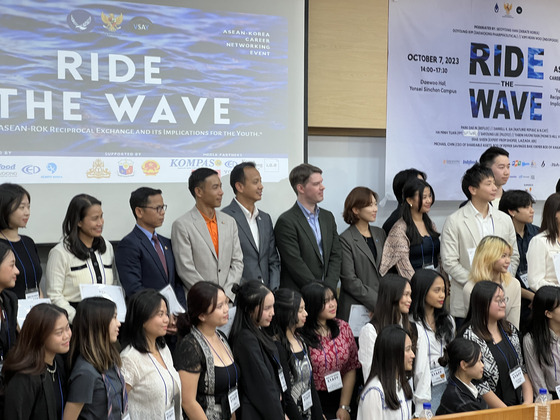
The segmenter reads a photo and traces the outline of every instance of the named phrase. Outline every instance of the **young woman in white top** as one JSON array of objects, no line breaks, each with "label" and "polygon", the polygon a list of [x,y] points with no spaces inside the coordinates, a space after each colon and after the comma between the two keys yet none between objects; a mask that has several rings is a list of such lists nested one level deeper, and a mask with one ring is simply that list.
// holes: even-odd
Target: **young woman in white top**
[{"label": "young woman in white top", "polygon": [[414,328],[414,333],[411,333],[411,324],[408,316],[411,304],[411,287],[409,281],[405,278],[398,275],[389,273],[381,279],[378,298],[373,316],[370,322],[361,329],[359,337],[358,358],[362,366],[362,371],[365,381],[369,376],[375,344],[379,331],[385,326],[393,324],[399,324],[416,340],[416,328]]},{"label": "young woman in white top", "polygon": [[77,304],[81,301],[79,284],[106,284],[110,285],[118,283],[112,245],[102,237],[104,221],[101,202],[92,196],[85,194],[79,194],[72,199],[69,205],[62,225],[63,231],[63,241],[58,244],[50,251],[46,269],[46,293],[53,303],[67,310],[70,322],[72,322],[76,311]]},{"label": "young woman in white top", "polygon": [[547,389],[554,399],[558,399],[558,387],[560,383],[560,348],[559,344],[560,330],[560,287],[554,286],[542,286],[535,294],[532,304],[532,311],[526,334],[523,340],[523,344],[528,374],[533,386],[533,393],[536,398],[541,387]]},{"label": "young woman in white top", "polygon": [[455,337],[455,325],[453,319],[447,312],[444,306],[447,292],[443,278],[435,270],[419,269],[414,275],[411,281],[412,295],[411,317],[417,327],[418,333],[418,339],[417,356],[414,371],[414,398],[416,414],[418,415],[422,409],[424,402],[431,402],[433,413],[437,410],[447,383],[448,372],[439,364],[439,358],[443,356],[445,346]]},{"label": "young woman in white top", "polygon": [[400,420],[412,418],[412,391],[406,374],[412,370],[415,355],[412,346],[412,341],[409,335],[401,326],[391,325],[382,329],[375,343],[375,349],[371,363],[372,368],[361,395],[358,408],[357,420]]},{"label": "young woman in white top", "polygon": [[145,289],[133,295],[127,303],[127,312],[123,329],[123,346],[126,346],[121,354],[122,368],[128,394],[128,406],[131,420],[156,419],[173,419],[178,420],[182,419],[181,404],[181,382],[178,374],[173,365],[172,355],[164,340],[169,322],[168,305],[166,299],[157,291],[150,289]]},{"label": "young woman in white top", "polygon": [[544,204],[542,216],[542,221],[539,233],[534,237],[530,241],[527,253],[527,271],[529,286],[533,291],[537,291],[541,287],[545,285],[560,286],[560,277],[555,268],[555,262],[560,256],[560,193],[554,193],[548,197]]}]

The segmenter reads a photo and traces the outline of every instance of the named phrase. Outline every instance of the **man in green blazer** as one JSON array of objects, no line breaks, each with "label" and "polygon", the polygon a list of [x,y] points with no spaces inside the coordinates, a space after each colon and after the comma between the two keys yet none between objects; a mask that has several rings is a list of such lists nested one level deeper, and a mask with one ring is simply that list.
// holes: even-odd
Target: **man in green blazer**
[{"label": "man in green blazer", "polygon": [[332,213],[317,206],[323,199],[324,188],[321,168],[308,164],[302,164],[292,169],[289,176],[290,183],[297,196],[297,200],[293,207],[282,214],[277,221],[275,228],[276,243],[281,259],[281,270],[280,285],[294,290],[300,290],[305,285],[315,281],[323,282],[336,290],[340,275],[341,263],[341,251],[335,218]]}]

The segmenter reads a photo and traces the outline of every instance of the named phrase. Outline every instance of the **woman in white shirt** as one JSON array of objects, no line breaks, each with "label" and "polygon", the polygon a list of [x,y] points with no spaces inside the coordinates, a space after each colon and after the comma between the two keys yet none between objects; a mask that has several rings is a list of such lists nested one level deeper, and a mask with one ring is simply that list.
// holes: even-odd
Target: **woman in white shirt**
[{"label": "woman in white shirt", "polygon": [[533,237],[530,242],[527,253],[527,271],[529,287],[535,292],[541,287],[545,285],[560,286],[559,275],[555,268],[555,261],[560,258],[560,193],[555,193],[548,197],[544,205],[540,233]]},{"label": "woman in white shirt", "polygon": [[358,356],[359,361],[362,366],[362,371],[365,382],[369,376],[375,344],[379,332],[385,326],[393,324],[397,324],[403,327],[413,338],[414,346],[417,338],[416,329],[414,327],[414,333],[411,333],[411,324],[408,316],[410,307],[412,302],[411,297],[411,287],[409,281],[405,278],[395,274],[389,273],[381,279],[380,284],[379,292],[374,314],[370,322],[361,329],[359,337]]},{"label": "woman in white shirt", "polygon": [[156,419],[173,419],[178,420],[182,419],[181,404],[181,383],[178,372],[175,370],[171,353],[164,340],[169,322],[168,306],[165,298],[155,290],[145,289],[133,295],[129,300],[127,306],[127,312],[123,329],[123,346],[126,346],[121,354],[122,368],[128,394],[128,405],[131,420]]},{"label": "woman in white shirt", "polygon": [[438,408],[442,395],[445,390],[449,373],[439,363],[439,358],[443,356],[446,345],[452,341],[455,335],[455,325],[453,319],[447,312],[445,308],[445,301],[447,294],[445,283],[440,274],[433,270],[425,269],[419,269],[411,279],[412,295],[411,318],[416,325],[418,332],[418,341],[417,356],[414,369],[414,401],[416,409],[416,415],[420,414],[424,402],[430,402],[434,413]]},{"label": "woman in white shirt", "polygon": [[46,293],[53,303],[67,311],[70,322],[72,322],[75,314],[77,305],[81,301],[80,284],[105,284],[112,285],[118,283],[112,245],[102,237],[104,221],[101,203],[98,199],[86,194],[79,194],[72,199],[69,205],[62,225],[63,229],[63,241],[58,244],[50,251],[46,269]]},{"label": "woman in white shirt", "polygon": [[371,364],[372,368],[368,379],[360,396],[357,420],[395,420],[412,419],[412,391],[405,372],[412,370],[413,363],[415,356],[413,351],[411,338],[403,328],[396,325],[391,325],[382,329],[377,338]]}]

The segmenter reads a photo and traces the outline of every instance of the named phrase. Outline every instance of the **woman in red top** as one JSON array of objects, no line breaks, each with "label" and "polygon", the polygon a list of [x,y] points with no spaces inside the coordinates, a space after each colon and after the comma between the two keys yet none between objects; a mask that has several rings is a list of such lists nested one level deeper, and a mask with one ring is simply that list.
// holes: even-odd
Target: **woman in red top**
[{"label": "woman in red top", "polygon": [[357,354],[357,346],[350,327],[345,321],[335,318],[337,310],[336,295],[330,287],[321,283],[312,283],[302,288],[302,294],[308,314],[305,324],[301,332],[309,346],[309,353],[313,369],[313,376],[325,418],[330,419],[350,420],[352,396],[356,379],[356,369],[360,367]]}]

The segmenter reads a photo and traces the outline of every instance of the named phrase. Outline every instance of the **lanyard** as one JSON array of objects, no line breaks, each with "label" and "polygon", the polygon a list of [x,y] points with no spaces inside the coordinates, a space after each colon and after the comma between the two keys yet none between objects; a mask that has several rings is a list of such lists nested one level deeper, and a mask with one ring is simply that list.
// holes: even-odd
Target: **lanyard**
[{"label": "lanyard", "polygon": [[[431,354],[431,349],[430,340],[426,328],[424,328],[424,329],[428,344],[428,355],[430,363],[430,367],[432,365]],[[443,354],[443,344],[441,340],[440,343],[440,352],[438,356],[442,356]],[[436,340],[437,342],[437,337]]]},{"label": "lanyard", "polygon": [[[431,261],[432,265],[434,265],[435,253],[435,248],[434,244],[433,239],[430,235],[427,236],[430,238],[432,245],[432,257]],[[423,242],[423,238],[422,241],[420,244],[422,256],[422,265],[423,265],[425,261],[424,257]]]},{"label": "lanyard", "polygon": [[[335,371],[338,371],[339,362],[338,359],[338,353],[336,343],[334,339],[332,339],[333,345],[334,345],[336,362],[335,369]],[[327,356],[323,346],[321,342],[321,348],[323,352],[324,356],[325,364],[325,371],[327,372],[329,371],[328,367]]]},{"label": "lanyard", "polygon": [[[229,367],[225,365],[224,361],[222,359],[205,336],[201,333],[202,336],[206,342],[212,350],[216,355],[222,364],[226,367],[226,371],[228,376],[228,390],[232,388],[231,385]],[[231,361],[234,367],[236,376],[235,385],[236,387],[238,383],[238,373],[236,365],[232,355],[230,353],[223,342],[221,338],[221,337],[218,336],[222,345]]]},{"label": "lanyard", "polygon": [[6,326],[8,342],[8,349],[12,348],[11,347],[11,340],[10,333],[9,320],[6,312],[5,309],[2,309],[1,313],[3,318],[6,322]]},{"label": "lanyard", "polygon": [[57,372],[57,377],[61,399],[61,420],[63,420],[64,415],[64,400],[62,388],[60,378],[58,370]]},{"label": "lanyard", "polygon": [[[167,406],[167,395],[168,397],[166,383],[160,371],[151,355],[152,354],[148,354],[149,357],[157,371],[164,385],[165,398],[166,408]],[[167,369],[171,378],[173,387],[172,390],[172,400],[175,394],[174,391],[174,380],[169,369]]]},{"label": "lanyard", "polygon": [[[128,396],[126,390],[126,385],[124,379],[117,366],[114,366],[117,374],[120,380],[123,392],[122,393],[122,404],[120,399],[116,399],[119,404],[120,412],[125,415],[128,404]],[[110,378],[107,374],[104,374],[104,378],[106,378],[115,395],[118,395],[117,391],[112,382]],[[109,392],[107,393],[108,401],[108,405],[111,404],[109,397]]]},{"label": "lanyard", "polygon": [[[27,279],[26,269],[19,255],[16,251],[14,247],[12,242],[3,234],[2,235],[8,242],[9,243],[14,254],[17,258],[22,268],[25,285],[26,290],[29,290],[28,286]],[[20,240],[27,254],[33,270],[34,275],[35,287],[35,288],[38,287],[37,280],[37,275],[33,260],[27,248],[23,239],[22,237]]]},{"label": "lanyard", "polygon": [[[502,334],[506,339],[516,356],[519,366],[520,362],[519,357],[508,336],[506,335],[500,325],[500,330]],[[495,344],[496,348],[500,351],[505,360],[509,370],[511,370],[508,359],[504,353],[497,344]]]},{"label": "lanyard", "polygon": [[408,415],[405,418],[404,413],[401,401],[399,401],[401,404],[399,404],[399,406],[401,414],[401,420],[407,420],[411,418],[410,411],[409,407],[406,401],[406,399],[403,395],[403,399],[407,408]]}]

